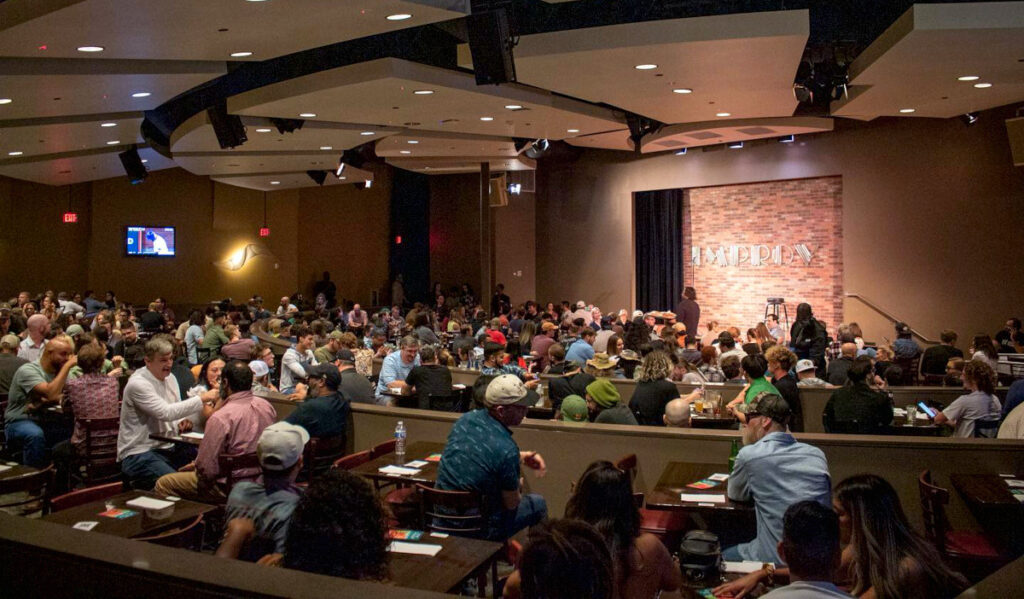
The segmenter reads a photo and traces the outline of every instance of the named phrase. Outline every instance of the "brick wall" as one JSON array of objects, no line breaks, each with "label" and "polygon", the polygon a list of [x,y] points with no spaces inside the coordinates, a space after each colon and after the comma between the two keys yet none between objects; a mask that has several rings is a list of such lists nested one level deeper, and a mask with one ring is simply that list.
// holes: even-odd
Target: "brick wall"
[{"label": "brick wall", "polygon": [[[785,298],[791,322],[800,302],[810,303],[817,318],[824,321],[831,333],[842,319],[842,297],[843,285],[841,176],[688,189],[684,201],[684,282],[696,288],[702,311],[701,326],[713,319],[726,326],[738,326],[744,332],[762,319],[767,297]],[[699,256],[694,256],[694,248],[699,248]]]}]

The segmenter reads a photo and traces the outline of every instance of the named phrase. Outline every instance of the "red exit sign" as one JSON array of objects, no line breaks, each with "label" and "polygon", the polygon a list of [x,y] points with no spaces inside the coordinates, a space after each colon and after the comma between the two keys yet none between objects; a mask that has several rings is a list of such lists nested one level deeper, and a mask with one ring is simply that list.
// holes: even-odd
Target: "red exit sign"
[{"label": "red exit sign", "polygon": [[77,223],[78,219],[78,214],[73,212],[67,212],[63,214],[63,223]]},{"label": "red exit sign", "polygon": [[270,228],[268,227],[261,227],[259,230],[259,236],[262,237],[269,237],[270,233]]}]

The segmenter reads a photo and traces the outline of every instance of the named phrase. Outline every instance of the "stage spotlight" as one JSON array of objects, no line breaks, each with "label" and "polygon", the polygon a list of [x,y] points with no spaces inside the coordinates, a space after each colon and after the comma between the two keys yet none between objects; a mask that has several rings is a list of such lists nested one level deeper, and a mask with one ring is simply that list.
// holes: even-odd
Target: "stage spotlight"
[{"label": "stage spotlight", "polygon": [[318,185],[323,186],[325,182],[327,174],[327,171],[319,170],[309,170],[305,173]]},{"label": "stage spotlight", "polygon": [[792,143],[796,140],[794,135],[789,135],[787,136],[781,137],[778,139],[779,143]]},{"label": "stage spotlight", "polygon": [[550,149],[550,144],[548,139],[538,139],[530,144],[530,146],[526,149],[524,153],[528,158],[536,160],[547,154]]},{"label": "stage spotlight", "polygon": [[978,121],[980,117],[978,112],[970,112],[965,114],[960,117],[966,126],[970,127]]},{"label": "stage spotlight", "polygon": [[137,145],[133,145],[130,149],[123,152],[118,155],[121,162],[130,181],[134,185],[142,182],[148,177],[148,171],[142,162],[138,153]]},{"label": "stage spotlight", "polygon": [[223,100],[207,109],[208,119],[213,128],[219,144],[222,149],[234,148],[243,144],[247,141],[246,131],[240,117],[236,115],[228,115],[225,101]]},{"label": "stage spotlight", "polygon": [[675,152],[675,155],[680,156],[685,155],[687,152],[687,148],[681,148]]},{"label": "stage spotlight", "polygon": [[291,133],[302,128],[304,124],[304,120],[300,119],[270,118],[271,123],[274,124],[280,134]]}]

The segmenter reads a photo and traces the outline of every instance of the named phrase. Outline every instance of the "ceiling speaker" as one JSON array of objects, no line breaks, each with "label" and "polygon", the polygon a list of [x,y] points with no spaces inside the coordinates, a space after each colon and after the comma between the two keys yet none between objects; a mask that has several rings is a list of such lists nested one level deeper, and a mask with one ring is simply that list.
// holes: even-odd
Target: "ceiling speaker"
[{"label": "ceiling speaker", "polygon": [[516,77],[513,53],[513,41],[506,11],[502,9],[472,14],[467,17],[468,38],[477,85],[498,84],[515,81]]}]

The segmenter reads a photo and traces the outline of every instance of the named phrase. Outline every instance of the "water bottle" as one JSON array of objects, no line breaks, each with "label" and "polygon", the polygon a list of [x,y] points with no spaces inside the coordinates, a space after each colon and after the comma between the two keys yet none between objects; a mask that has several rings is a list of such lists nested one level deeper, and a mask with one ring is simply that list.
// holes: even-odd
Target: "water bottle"
[{"label": "water bottle", "polygon": [[403,421],[398,421],[394,434],[396,442],[395,447],[395,453],[400,459],[404,457],[406,450],[406,444],[407,432]]}]

